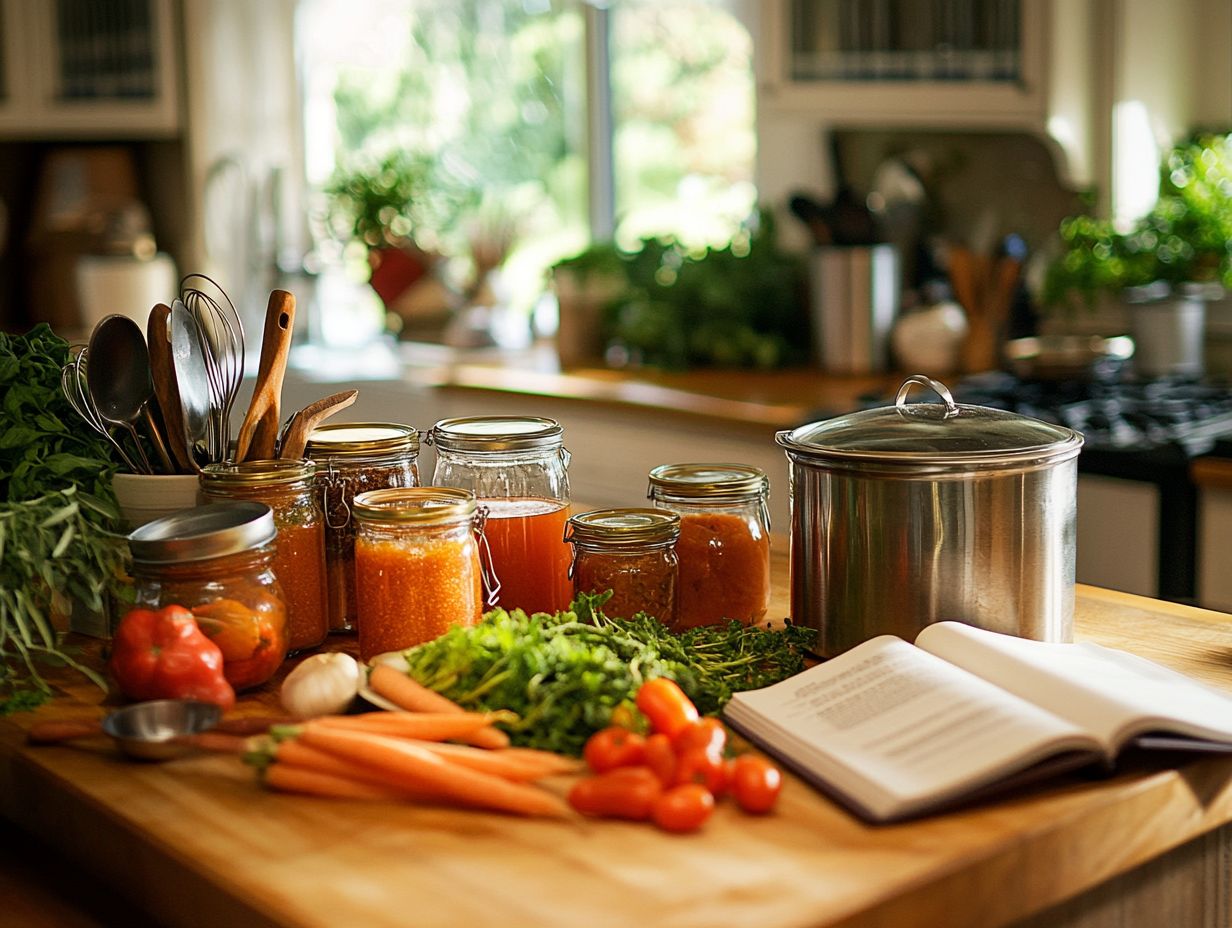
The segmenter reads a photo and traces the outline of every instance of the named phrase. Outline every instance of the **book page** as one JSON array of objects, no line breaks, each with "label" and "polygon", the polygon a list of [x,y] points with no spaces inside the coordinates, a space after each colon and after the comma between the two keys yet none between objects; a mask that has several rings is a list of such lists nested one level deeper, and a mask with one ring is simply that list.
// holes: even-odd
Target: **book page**
[{"label": "book page", "polygon": [[916,643],[922,648],[987,679],[1098,736],[1110,757],[1131,737],[1149,731],[1166,730],[1194,737],[1221,740],[1232,739],[1232,698],[1172,670],[1135,655],[1091,643],[1046,643],[988,631],[954,621],[932,624],[918,635]]},{"label": "book page", "polygon": [[1097,746],[1073,725],[893,636],[881,636],[773,686],[734,695],[723,714],[735,728],[877,818],[895,817],[952,798],[1060,751],[1071,749],[1097,750]]}]

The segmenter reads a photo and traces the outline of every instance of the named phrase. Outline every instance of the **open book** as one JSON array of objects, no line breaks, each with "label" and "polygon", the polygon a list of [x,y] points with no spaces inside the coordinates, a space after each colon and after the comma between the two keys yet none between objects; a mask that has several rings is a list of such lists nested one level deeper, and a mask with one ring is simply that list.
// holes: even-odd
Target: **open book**
[{"label": "open book", "polygon": [[733,728],[868,820],[885,821],[908,817],[967,800],[991,788],[1098,761],[1111,765],[1124,747],[1232,752],[1232,697],[1137,656],[1093,644],[1044,643],[991,632],[956,622],[940,622],[920,631],[914,646],[895,636],[880,636],[771,687],[735,694],[722,713]]}]

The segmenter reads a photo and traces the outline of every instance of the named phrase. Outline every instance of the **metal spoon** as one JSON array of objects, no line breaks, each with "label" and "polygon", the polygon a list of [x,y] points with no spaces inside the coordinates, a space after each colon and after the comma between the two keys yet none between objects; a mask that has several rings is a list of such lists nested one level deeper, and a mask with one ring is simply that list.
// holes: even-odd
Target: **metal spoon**
[{"label": "metal spoon", "polygon": [[100,417],[91,400],[85,381],[85,372],[88,368],[87,362],[88,348],[82,347],[61,369],[61,388],[70,405],[85,422],[112,445],[132,473],[140,473],[141,469],[132,459],[120,443],[112,434],[107,424]]},{"label": "metal spoon", "polygon": [[183,302],[177,299],[172,305],[169,323],[172,357],[185,429],[190,452],[195,452],[198,446],[204,443],[210,462],[221,461],[210,442],[212,414],[210,384],[202,336],[197,321]]},{"label": "metal spoon", "polygon": [[102,419],[106,422],[126,428],[132,437],[147,472],[153,473],[135,426],[137,420],[143,417],[160,460],[163,473],[174,473],[175,469],[159,429],[152,415],[149,402],[153,395],[148,352],[143,332],[136,322],[126,316],[114,314],[105,317],[95,326],[89,344],[90,363],[87,367],[87,387]]}]

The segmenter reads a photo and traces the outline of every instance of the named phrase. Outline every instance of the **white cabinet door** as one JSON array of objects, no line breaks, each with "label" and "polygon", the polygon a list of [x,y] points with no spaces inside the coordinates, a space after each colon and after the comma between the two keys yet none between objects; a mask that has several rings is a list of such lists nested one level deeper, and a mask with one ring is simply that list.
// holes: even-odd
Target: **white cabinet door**
[{"label": "white cabinet door", "polygon": [[1153,597],[1158,595],[1159,583],[1158,550],[1160,531],[1159,491],[1153,484],[1110,477],[1083,474],[1078,479],[1077,558],[1077,582]]}]

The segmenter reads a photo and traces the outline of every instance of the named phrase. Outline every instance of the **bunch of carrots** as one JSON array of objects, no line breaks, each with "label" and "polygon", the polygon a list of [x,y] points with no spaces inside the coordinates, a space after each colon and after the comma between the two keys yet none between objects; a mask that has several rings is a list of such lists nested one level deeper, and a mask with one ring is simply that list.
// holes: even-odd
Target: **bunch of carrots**
[{"label": "bunch of carrots", "polygon": [[559,796],[536,784],[537,780],[581,769],[576,759],[536,749],[510,747],[508,736],[493,726],[503,713],[472,713],[390,667],[376,666],[369,677],[369,687],[405,710],[322,716],[293,725],[275,726],[246,758],[262,768],[265,785],[279,791],[338,798],[440,802],[530,816],[565,817],[570,809]]}]

